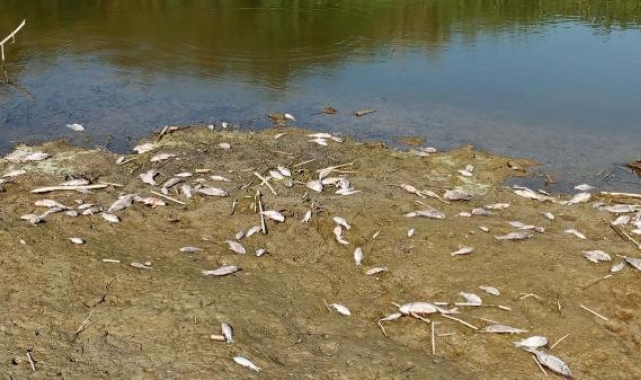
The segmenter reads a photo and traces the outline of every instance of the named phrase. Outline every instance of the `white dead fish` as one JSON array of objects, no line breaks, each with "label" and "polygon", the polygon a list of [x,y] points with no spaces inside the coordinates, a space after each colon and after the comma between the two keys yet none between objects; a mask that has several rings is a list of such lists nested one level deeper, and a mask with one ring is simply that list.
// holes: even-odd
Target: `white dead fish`
[{"label": "white dead fish", "polygon": [[552,213],[548,212],[542,212],[541,215],[543,215],[546,219],[550,220],[554,220],[555,218],[555,217]]},{"label": "white dead fish", "polygon": [[430,314],[438,312],[440,308],[433,304],[426,302],[412,302],[400,305],[399,306],[399,312],[405,315],[423,315]]},{"label": "white dead fish", "polygon": [[534,235],[532,232],[523,230],[525,231],[520,231],[512,232],[502,236],[495,236],[495,239],[500,240],[525,240],[533,237]]},{"label": "white dead fish", "polygon": [[229,196],[229,193],[225,190],[213,187],[205,187],[197,189],[197,192],[204,195],[211,196],[216,196],[225,197]]},{"label": "white dead fish", "polygon": [[85,216],[89,215],[93,215],[102,212],[102,208],[98,206],[94,205],[90,205],[90,207],[83,209],[81,215]]},{"label": "white dead fish", "polygon": [[532,190],[528,188],[520,186],[517,186],[513,191],[515,194],[526,198],[537,200],[541,202],[546,201],[554,201],[554,198],[548,196],[544,196],[535,192]]},{"label": "white dead fish", "polygon": [[183,253],[196,253],[202,251],[202,249],[200,248],[195,247],[191,246],[188,246],[180,248],[180,252]]},{"label": "white dead fish", "polygon": [[34,203],[35,206],[40,207],[52,208],[56,207],[65,210],[69,209],[70,208],[54,200],[46,199],[43,200],[39,200]]},{"label": "white dead fish", "polygon": [[469,212],[461,212],[456,216],[467,218],[471,218],[472,216],[473,215]]},{"label": "white dead fish", "polygon": [[616,273],[619,272],[623,269],[625,265],[625,261],[621,262],[615,263],[611,266],[610,272],[612,273]]},{"label": "white dead fish", "polygon": [[316,180],[312,180],[307,182],[306,185],[309,188],[314,191],[319,193],[322,192],[323,188],[323,186],[320,179],[319,181],[318,179]]},{"label": "white dead fish", "polygon": [[329,305],[329,306],[333,308],[340,314],[344,316],[351,316],[351,313],[349,309],[345,306],[341,304],[337,303],[333,303]]},{"label": "white dead fish", "polygon": [[229,143],[223,142],[218,145],[220,149],[227,150],[231,149],[231,145]]},{"label": "white dead fish", "polygon": [[483,208],[476,208],[471,211],[471,215],[484,216],[491,216],[495,214],[491,212],[486,210]]},{"label": "white dead fish", "polygon": [[321,138],[318,138],[310,140],[307,142],[313,142],[317,144],[322,146],[326,146],[328,145],[326,140]]},{"label": "white dead fish", "polygon": [[560,359],[555,356],[544,353],[540,351],[535,350],[533,353],[537,361],[542,365],[548,368],[554,372],[569,379],[573,379],[572,373],[569,367]]},{"label": "white dead fish", "polygon": [[627,215],[622,215],[618,217],[615,220],[610,223],[615,226],[625,225],[629,223],[631,219],[631,217]]},{"label": "white dead fish", "polygon": [[[112,223],[118,223],[120,222],[120,218],[117,216],[116,215],[104,212],[100,213],[100,214],[104,220],[105,220]],[[84,216],[84,211],[83,214]]]},{"label": "white dead fish", "polygon": [[463,191],[459,190],[448,190],[444,193],[443,197],[445,200],[452,201],[468,201],[472,199],[472,195]]},{"label": "white dead fish", "polygon": [[542,227],[533,225],[529,225],[519,221],[508,221],[507,223],[513,227],[522,230],[532,230],[536,231],[540,233],[544,233],[545,229]]},{"label": "white dead fish", "polygon": [[284,118],[290,120],[294,122],[296,122],[296,120],[291,114],[287,113],[285,113],[284,116]]},{"label": "white dead fish", "polygon": [[165,153],[159,153],[151,158],[150,161],[151,162],[159,162],[163,161],[176,157],[176,155],[175,154]]},{"label": "white dead fish", "polygon": [[586,240],[586,236],[582,233],[575,229],[568,229],[564,231],[564,233],[571,234],[577,237],[578,238]]},{"label": "white dead fish", "polygon": [[238,240],[242,239],[245,235],[245,232],[241,230],[237,232],[234,238],[237,240]]},{"label": "white dead fish", "polygon": [[623,257],[626,263],[638,270],[641,271],[641,259],[633,257],[625,256]]},{"label": "white dead fish", "polygon": [[309,223],[311,219],[312,215],[312,211],[310,210],[308,210],[305,214],[302,220],[301,219],[301,223]]},{"label": "white dead fish", "polygon": [[471,247],[462,247],[456,251],[451,253],[451,256],[466,255],[467,255],[473,252],[475,248]]},{"label": "white dead fish", "polygon": [[415,229],[414,228],[410,228],[412,229],[409,229],[407,233],[407,237],[409,238],[413,237],[415,233]]},{"label": "white dead fish", "polygon": [[269,219],[279,222],[284,222],[285,220],[285,216],[281,213],[279,211],[273,210],[266,210],[268,211],[263,211],[262,214]]},{"label": "white dead fish", "polygon": [[77,217],[79,215],[77,211],[73,210],[68,210],[70,211],[66,211],[65,214],[66,215],[70,217]]},{"label": "white dead fish", "polygon": [[612,259],[610,255],[603,251],[599,250],[592,250],[590,251],[584,251],[583,253],[585,258],[590,261],[594,263],[598,263],[604,261],[612,261]]},{"label": "white dead fish", "polygon": [[256,257],[260,257],[267,253],[268,253],[266,249],[262,248],[260,248],[255,251],[255,253]]},{"label": "white dead fish", "polygon": [[51,155],[47,153],[43,152],[36,152],[29,154],[21,159],[21,161],[40,161],[45,160],[51,157]]},{"label": "white dead fish", "polygon": [[180,191],[183,196],[189,199],[193,197],[193,187],[188,184],[182,184],[180,187]]},{"label": "white dead fish", "polygon": [[137,202],[142,203],[146,205],[154,207],[161,206],[166,206],[167,204],[164,200],[154,197],[148,196],[150,197],[143,197],[137,196],[133,199]]},{"label": "white dead fish", "polygon": [[500,295],[500,291],[495,287],[491,286],[480,285],[482,286],[479,286],[480,289],[485,291],[485,292],[493,295],[498,296]]},{"label": "white dead fish", "polygon": [[402,189],[411,194],[419,195],[421,197],[425,197],[418,189],[413,186],[408,184],[403,183],[399,185]]},{"label": "white dead fish", "polygon": [[39,223],[44,222],[44,217],[43,219],[40,215],[32,214],[25,214],[20,217],[21,220],[24,220],[29,222],[34,225]]},{"label": "white dead fish", "polygon": [[237,356],[233,358],[235,362],[243,367],[247,368],[256,372],[260,372],[260,368],[253,363],[253,362],[246,358],[239,356]]},{"label": "white dead fish", "polygon": [[133,200],[136,196],[135,194],[127,194],[122,196],[116,201],[108,208],[107,213],[111,213],[110,214],[121,211],[128,207],[132,204]]},{"label": "white dead fish", "polygon": [[156,144],[152,143],[145,143],[135,146],[132,150],[135,152],[139,154],[142,154],[150,151],[156,148]]},{"label": "white dead fish", "polygon": [[357,266],[361,266],[364,258],[364,254],[362,249],[361,247],[357,247],[355,250],[353,255],[354,257],[355,262]]},{"label": "white dead fish", "polygon": [[280,174],[286,177],[291,177],[292,174],[290,169],[287,168],[282,166],[277,166],[277,170],[281,173]]},{"label": "white dead fish", "polygon": [[594,187],[587,184],[581,184],[574,187],[575,190],[583,192],[587,192],[595,189]]},{"label": "white dead fish", "polygon": [[221,328],[226,343],[233,343],[233,329],[231,325],[224,323],[222,323]]},{"label": "white dead fish", "polygon": [[373,267],[365,272],[366,275],[373,275],[381,273],[386,272],[389,270],[387,267]]},{"label": "white dead fish", "polygon": [[280,134],[276,134],[274,137],[275,140],[277,140],[286,135],[288,134],[286,133],[278,133]]},{"label": "white dead fish", "polygon": [[270,170],[269,173],[270,177],[271,177],[276,180],[282,180],[285,178],[280,172],[280,171],[273,169],[274,170]]},{"label": "white dead fish", "polygon": [[346,230],[350,230],[351,228],[351,227],[347,221],[347,220],[339,216],[337,216],[333,217],[333,219],[336,224],[346,229]]},{"label": "white dead fish", "polygon": [[27,171],[23,169],[17,169],[19,170],[14,170],[6,173],[1,177],[5,178],[11,178],[23,175],[27,173]]},{"label": "white dead fish", "polygon": [[223,129],[227,129],[229,125],[227,122],[221,122],[221,126]]},{"label": "white dead fish", "polygon": [[534,336],[527,338],[517,342],[514,342],[515,347],[524,349],[527,351],[531,351],[544,346],[548,345],[548,338],[541,336]]},{"label": "white dead fish", "polygon": [[478,228],[484,232],[488,232],[490,231],[488,227],[486,226],[479,226]]},{"label": "white dead fish", "polygon": [[512,327],[503,325],[496,324],[494,325],[487,326],[479,331],[487,333],[504,334],[518,334],[525,333],[528,331],[526,330]]},{"label": "white dead fish", "polygon": [[154,179],[155,176],[159,174],[159,171],[155,169],[151,169],[145,173],[140,174],[139,177],[143,182],[144,183],[154,186],[158,185]]},{"label": "white dead fish", "polygon": [[245,235],[246,238],[248,238],[260,231],[262,230],[262,227],[257,225],[257,226],[250,227],[247,231]]},{"label": "white dead fish", "polygon": [[132,267],[139,269],[140,269],[150,270],[154,268],[150,265],[146,265],[146,263],[132,262],[129,265]]},{"label": "white dead fish", "polygon": [[473,293],[461,292],[458,294],[460,295],[464,298],[466,303],[477,305],[481,305],[482,303],[482,299],[477,295]]},{"label": "white dead fish", "polygon": [[332,135],[328,133],[322,132],[318,133],[310,134],[307,135],[308,137],[317,138],[327,139],[332,137]]},{"label": "white dead fish", "polygon": [[436,210],[416,210],[418,211],[409,212],[404,214],[405,217],[423,217],[431,219],[438,219],[440,220],[445,219],[445,214],[442,213]]},{"label": "white dead fish", "polygon": [[235,273],[239,271],[240,269],[239,267],[232,265],[228,265],[230,266],[223,266],[218,268],[214,270],[205,270],[201,271],[202,274],[208,276],[223,276]]},{"label": "white dead fish", "polygon": [[85,241],[83,239],[75,237],[74,237],[69,238],[70,242],[76,245],[81,245],[85,243]]},{"label": "white dead fish", "polygon": [[458,169],[458,173],[465,177],[472,177],[473,175],[473,173],[467,170],[463,169],[459,170]]},{"label": "white dead fish", "polygon": [[210,180],[211,179],[215,181],[230,182],[231,182],[231,180],[223,176],[217,175],[212,175],[214,176],[210,176]]},{"label": "white dead fish", "polygon": [[603,207],[603,210],[613,213],[629,213],[638,211],[638,209],[637,205],[629,204],[616,204],[612,205]]},{"label": "white dead fish", "polygon": [[345,245],[349,245],[349,242],[342,238],[342,231],[343,231],[341,226],[336,226],[333,231],[334,234],[338,243]]},{"label": "white dead fish", "polygon": [[75,123],[73,124],[68,124],[65,126],[73,131],[78,132],[86,131],[85,130],[85,128],[80,124]]},{"label": "white dead fish", "polygon": [[584,203],[588,201],[591,197],[591,194],[586,192],[582,192],[575,195],[566,203],[569,205],[573,204]]},{"label": "white dead fish", "polygon": [[341,188],[335,192],[335,194],[344,196],[356,194],[362,192],[359,190],[357,190],[353,188]]},{"label": "white dead fish", "polygon": [[511,205],[508,203],[495,203],[493,204],[489,204],[484,206],[485,209],[492,210],[504,210],[510,207]]},{"label": "white dead fish", "polygon": [[73,179],[60,183],[59,186],[82,186],[89,185],[90,183],[90,181],[86,179],[82,178],[77,178],[79,179]]},{"label": "white dead fish", "polygon": [[240,254],[244,254],[247,252],[245,248],[239,243],[235,241],[228,240],[226,241],[225,241],[228,245],[230,249],[236,253]]},{"label": "white dead fish", "polygon": [[162,189],[169,189],[174,186],[183,181],[183,179],[178,177],[173,177],[171,178],[170,178],[161,185]]}]

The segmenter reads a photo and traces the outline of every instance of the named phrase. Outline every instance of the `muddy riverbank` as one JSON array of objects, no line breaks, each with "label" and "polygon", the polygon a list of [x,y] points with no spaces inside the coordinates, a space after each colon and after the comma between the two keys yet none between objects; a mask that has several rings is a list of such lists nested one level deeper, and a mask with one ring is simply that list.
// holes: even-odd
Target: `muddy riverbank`
[{"label": "muddy riverbank", "polygon": [[[276,128],[254,133],[190,127],[151,140],[151,151],[122,158],[103,150],[85,151],[57,142],[27,148],[0,162],[0,174],[13,174],[3,179],[1,201],[0,330],[0,369],[4,377],[16,379],[203,379],[207,378],[332,379],[545,379],[531,355],[511,343],[533,335],[545,335],[555,347],[542,349],[566,362],[577,379],[629,379],[641,377],[638,356],[641,343],[641,272],[628,265],[605,280],[592,283],[610,273],[611,262],[593,263],[583,257],[583,251],[604,250],[618,263],[622,256],[641,257],[639,250],[608,226],[618,215],[593,206],[595,202],[615,203],[613,199],[594,193],[588,202],[564,205],[572,196],[551,196],[546,203],[523,197],[502,184],[507,176],[523,175],[529,161],[497,157],[468,147],[442,153],[416,154],[387,148],[384,144],[326,137],[322,146],[298,128]],[[399,310],[391,303],[403,304],[412,301],[445,302],[447,310],[464,301],[459,292],[475,293],[482,298],[482,306],[459,306],[457,317],[468,325],[436,314],[424,315],[436,324],[432,348],[432,325],[409,316],[384,323],[386,337],[376,321]],[[115,214],[121,222],[108,222],[99,213],[71,217],[66,209],[45,216],[42,224],[21,220],[21,215],[42,215],[46,208],[35,206],[37,200],[52,199],[80,214],[93,204],[106,210],[124,193],[166,201],[155,208],[137,201]],[[31,190],[81,178],[107,186],[85,193],[67,190],[33,195]],[[259,189],[264,210],[278,210],[286,221],[266,220],[267,232],[237,239],[239,232],[261,224],[254,197]],[[318,178],[320,169],[339,165],[327,177],[348,179],[347,195],[337,195],[335,185],[325,184],[320,194],[305,185]],[[520,221],[544,230],[521,242],[495,239],[517,230],[506,222]],[[487,334],[480,330],[496,323],[528,331],[521,335]],[[453,188],[470,195],[472,200],[445,202],[427,195],[430,191],[441,197]],[[241,268],[237,273],[218,277],[200,273],[230,264]],[[406,217],[407,213],[432,208],[444,214],[444,219]],[[487,216],[464,214],[498,202],[510,205]],[[233,344],[210,339],[221,333],[222,322],[233,326]],[[167,190],[170,200],[150,192],[162,193],[161,184],[180,173],[181,182]],[[271,169],[292,176],[268,180],[276,196],[253,172],[267,178]],[[245,357],[262,369],[258,374],[233,362],[235,356]],[[224,190],[229,196],[211,196],[198,193],[197,185]],[[157,168],[156,186],[145,184],[138,176]],[[48,152],[50,159],[24,162],[27,152]],[[340,239],[335,235],[337,215],[348,221],[350,229],[340,228]],[[237,241],[248,251],[244,254],[234,253],[226,241]],[[325,304],[345,305],[352,313],[345,317]],[[354,250],[360,246],[364,254],[361,267],[355,264]],[[460,247],[474,247],[472,254],[452,256]],[[422,196],[406,192],[400,184],[414,185]],[[479,286],[497,287],[500,296],[487,294]],[[190,199],[178,190],[186,183],[194,194]],[[373,267],[385,267],[389,270],[367,276]],[[576,228],[586,239],[563,232]],[[181,253],[183,247],[199,248],[195,253]],[[262,248],[268,252],[258,258],[253,252]],[[85,244],[72,244],[71,237],[81,238]],[[542,216],[543,211],[554,214],[554,221]],[[309,223],[300,222],[311,211]],[[634,205],[632,199],[615,200]],[[26,356],[29,351],[36,372]]]}]

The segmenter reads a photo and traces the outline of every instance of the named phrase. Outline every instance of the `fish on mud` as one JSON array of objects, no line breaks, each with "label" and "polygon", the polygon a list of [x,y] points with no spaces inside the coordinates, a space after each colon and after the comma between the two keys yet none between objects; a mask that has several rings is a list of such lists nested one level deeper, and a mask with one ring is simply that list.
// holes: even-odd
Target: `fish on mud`
[{"label": "fish on mud", "polygon": [[158,185],[154,179],[155,176],[159,174],[159,171],[155,169],[150,169],[150,170],[146,172],[139,175],[139,177],[142,181],[144,183],[154,186]]},{"label": "fish on mud", "polygon": [[448,190],[444,193],[443,197],[445,200],[452,201],[468,201],[472,199],[472,195],[466,192],[459,190]]},{"label": "fish on mud", "polygon": [[603,251],[599,250],[592,250],[588,251],[584,251],[583,253],[585,258],[590,261],[594,263],[598,263],[604,261],[612,261],[612,260],[611,256],[607,253]]},{"label": "fish on mud", "polygon": [[46,199],[43,200],[39,200],[34,203],[35,206],[40,207],[53,208],[55,207],[60,208],[64,210],[68,210],[70,208],[54,200]]},{"label": "fish on mud", "polygon": [[239,271],[240,269],[239,267],[232,265],[228,265],[230,266],[223,266],[218,268],[214,270],[205,270],[201,271],[202,274],[206,276],[223,276],[235,273]]},{"label": "fish on mud", "polygon": [[241,254],[246,254],[247,251],[246,250],[241,244],[235,241],[230,240],[226,240],[228,241],[224,241],[228,244],[229,248],[230,249],[236,253]]},{"label": "fish on mud", "polygon": [[564,231],[564,233],[569,234],[571,234],[577,237],[577,238],[585,240],[586,238],[586,236],[582,233],[575,229],[568,229]]},{"label": "fish on mud", "polygon": [[531,351],[547,345],[549,340],[543,336],[533,336],[528,338],[527,338],[517,342],[514,342],[514,347],[523,349],[527,351]]},{"label": "fish on mud", "polygon": [[136,196],[135,194],[127,194],[122,196],[116,201],[107,209],[107,213],[112,214],[123,210],[131,205],[133,201]]},{"label": "fish on mud", "polygon": [[494,325],[487,326],[479,331],[482,331],[480,332],[499,334],[518,334],[525,333],[528,331],[526,330],[503,325],[496,324]]},{"label": "fish on mud", "polygon": [[466,255],[468,255],[472,253],[475,249],[472,247],[462,247],[456,251],[451,253],[451,256]]},{"label": "fish on mud", "polygon": [[279,222],[284,222],[285,220],[285,216],[281,213],[279,211],[273,210],[267,210],[260,213],[269,219]]},{"label": "fish on mud", "polygon": [[389,271],[390,270],[386,267],[373,267],[365,272],[366,275],[373,275]]},{"label": "fish on mud", "polygon": [[233,337],[233,330],[232,326],[226,323],[221,324],[221,329],[226,343],[232,343],[234,342]]},{"label": "fish on mud", "polygon": [[182,253],[196,253],[202,251],[202,249],[200,248],[195,247],[191,246],[185,246],[187,247],[183,247],[178,250]]},{"label": "fish on mud", "polygon": [[234,362],[235,362],[241,366],[249,369],[256,372],[260,372],[261,369],[248,359],[240,356],[237,356],[233,358]]},{"label": "fish on mud", "polygon": [[534,235],[532,232],[525,230],[521,231],[519,231],[511,232],[505,235],[501,236],[495,236],[495,239],[500,240],[513,240],[517,241],[520,240],[524,240],[532,238]]},{"label": "fish on mud", "polygon": [[404,214],[404,216],[409,218],[418,217],[422,217],[432,219],[436,219],[441,220],[445,219],[445,214],[436,210],[416,210],[418,211],[409,212]]},{"label": "fish on mud", "polygon": [[165,153],[161,153],[154,156],[150,159],[150,162],[159,162],[163,161],[176,157],[176,155],[175,154]]},{"label": "fish on mud", "polygon": [[353,253],[355,263],[357,266],[361,266],[364,258],[364,254],[362,249],[361,247],[357,247],[354,252],[354,255]]},{"label": "fish on mud", "polygon": [[344,316],[351,316],[351,311],[345,306],[341,304],[337,303],[333,303],[328,305],[333,308],[340,314]]},{"label": "fish on mud", "polygon": [[229,196],[229,193],[225,190],[213,187],[204,187],[197,190],[198,193],[209,196],[216,196],[225,197]]},{"label": "fish on mud", "polygon": [[500,291],[495,287],[491,286],[482,285],[478,287],[480,288],[480,289],[485,291],[485,292],[493,295],[498,296],[500,295]]},{"label": "fish on mud", "polygon": [[105,212],[101,212],[100,214],[103,219],[109,222],[114,223],[118,223],[121,221],[119,217],[113,214]]},{"label": "fish on mud", "polygon": [[338,216],[334,216],[333,219],[336,224],[346,229],[346,230],[350,230],[351,229],[351,225],[347,222],[347,220],[342,217]]},{"label": "fish on mud", "polygon": [[537,361],[542,365],[546,367],[556,373],[569,379],[573,379],[573,375],[568,365],[562,361],[562,360],[555,356],[538,351],[534,350],[533,353]]},{"label": "fish on mud", "polygon": [[312,180],[307,182],[306,185],[309,188],[314,191],[319,193],[322,192],[323,188],[323,185],[321,181],[321,180],[316,179],[318,180]]}]

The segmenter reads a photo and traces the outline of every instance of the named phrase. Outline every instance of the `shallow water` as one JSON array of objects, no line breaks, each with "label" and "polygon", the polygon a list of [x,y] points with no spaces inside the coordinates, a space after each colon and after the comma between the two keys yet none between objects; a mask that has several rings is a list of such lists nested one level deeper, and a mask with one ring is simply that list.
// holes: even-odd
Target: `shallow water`
[{"label": "shallow water", "polygon": [[[162,125],[227,122],[256,130],[270,125],[265,113],[284,110],[297,116],[298,124],[321,130],[332,130],[364,139],[383,139],[392,143],[401,137],[420,136],[441,150],[467,143],[502,154],[530,157],[542,161],[544,170],[559,179],[558,190],[580,182],[638,191],[639,179],[616,165],[638,158],[641,117],[641,7],[637,1],[554,1],[522,2],[485,0],[454,2],[445,0],[385,1],[36,1],[3,0],[0,15],[0,35],[4,36],[26,17],[27,24],[14,45],[6,46],[8,83],[0,86],[0,125],[4,131],[0,147],[5,152],[17,141],[31,142],[62,137],[84,146],[102,145],[125,151],[136,138]],[[310,115],[329,105],[340,110],[337,116]],[[361,118],[350,116],[358,108],[375,108],[377,112]],[[67,123],[82,123],[88,132],[74,133],[64,127]]]}]

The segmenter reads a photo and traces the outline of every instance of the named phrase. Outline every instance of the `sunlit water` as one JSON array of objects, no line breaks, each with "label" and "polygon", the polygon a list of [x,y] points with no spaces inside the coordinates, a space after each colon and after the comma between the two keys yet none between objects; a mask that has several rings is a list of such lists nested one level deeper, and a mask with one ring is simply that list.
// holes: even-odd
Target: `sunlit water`
[{"label": "sunlit water", "polygon": [[[266,112],[285,111],[296,115],[299,125],[347,134],[360,139],[382,139],[394,144],[402,137],[419,136],[429,145],[446,150],[466,143],[491,152],[538,159],[544,171],[559,179],[558,190],[581,182],[641,192],[638,178],[618,166],[641,156],[641,7],[637,1],[537,1],[530,5],[511,1],[358,1],[88,1],[0,0],[0,38],[9,33],[25,17],[27,24],[14,45],[7,45],[6,84],[0,85],[0,150],[7,151],[16,142],[33,142],[63,137],[83,146],[104,145],[119,151],[127,150],[136,139],[163,125],[229,122],[247,130],[269,127]],[[312,115],[328,105],[339,109],[338,116]],[[352,117],[353,110],[373,107],[377,112],[361,118]],[[64,127],[69,123],[82,123],[88,132],[76,134]]]}]

